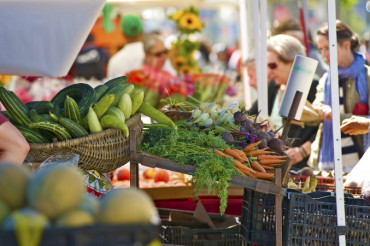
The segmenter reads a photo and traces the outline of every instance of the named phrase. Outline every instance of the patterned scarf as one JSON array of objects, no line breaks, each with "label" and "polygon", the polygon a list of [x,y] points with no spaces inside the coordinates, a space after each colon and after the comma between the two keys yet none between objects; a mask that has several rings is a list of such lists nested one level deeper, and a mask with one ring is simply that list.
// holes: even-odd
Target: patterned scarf
[{"label": "patterned scarf", "polygon": [[[368,104],[368,98],[366,77],[365,73],[366,70],[364,66],[365,60],[362,54],[355,52],[354,55],[354,61],[349,68],[338,68],[338,74],[340,79],[355,78],[356,80],[355,82],[356,90],[359,94],[361,102],[367,104]],[[319,169],[333,169],[334,165],[333,163],[334,157],[332,120],[324,120],[323,125],[323,135],[320,153],[319,158]],[[331,106],[331,95],[330,74],[329,70],[327,78],[325,85],[324,92],[325,97],[324,100],[324,104]]]}]

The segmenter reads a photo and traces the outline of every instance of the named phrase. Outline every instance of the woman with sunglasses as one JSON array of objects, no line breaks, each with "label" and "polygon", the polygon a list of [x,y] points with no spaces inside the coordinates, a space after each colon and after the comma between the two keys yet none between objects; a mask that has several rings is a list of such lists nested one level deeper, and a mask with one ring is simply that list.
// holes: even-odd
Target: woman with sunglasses
[{"label": "woman with sunglasses", "polygon": [[[363,55],[357,52],[359,45],[359,41],[357,35],[345,24],[337,19],[336,25],[337,43],[337,53],[339,85],[340,119],[342,121],[349,118],[353,115],[361,115],[369,118],[369,111],[370,99],[369,95],[370,89],[370,67],[365,64],[365,59]],[[322,121],[318,129],[316,140],[312,147],[312,154],[310,158],[310,166],[321,169],[330,170],[334,169],[333,152],[333,137],[332,132],[331,109],[330,73],[329,72],[320,79],[316,98],[313,104]],[[343,171],[348,172],[353,168],[368,146],[364,146],[363,135],[350,136],[345,134],[341,134]],[[317,42],[323,58],[329,63],[329,52],[328,27],[326,23],[317,32]]]},{"label": "woman with sunglasses", "polygon": [[[283,118],[278,114],[280,106],[293,63],[296,55],[305,55],[305,48],[297,39],[289,35],[281,34],[279,35],[273,36],[268,40],[267,49],[268,74],[275,82],[279,87],[275,94],[270,96],[267,100],[272,101],[271,120],[275,127],[279,127],[283,126]],[[293,140],[292,147],[285,152],[292,158],[292,169],[298,170],[307,166],[307,161],[311,151],[311,145],[315,138],[317,127],[308,126],[301,122],[294,124],[292,124],[287,136]],[[316,92],[316,87],[319,81],[313,80],[307,99],[310,103],[314,101]]]}]

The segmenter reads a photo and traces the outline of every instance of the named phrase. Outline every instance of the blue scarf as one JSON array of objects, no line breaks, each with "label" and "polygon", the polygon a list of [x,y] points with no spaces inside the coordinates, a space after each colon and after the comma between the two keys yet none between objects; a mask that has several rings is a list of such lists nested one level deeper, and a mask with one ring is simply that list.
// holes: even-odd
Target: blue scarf
[{"label": "blue scarf", "polygon": [[[338,68],[338,74],[340,79],[354,78],[356,79],[355,83],[356,89],[360,97],[360,101],[363,103],[368,104],[368,97],[366,77],[366,70],[364,66],[365,60],[362,54],[355,52],[354,55],[354,61],[349,68]],[[334,166],[333,162],[334,158],[333,137],[332,120],[323,120],[323,135],[320,153],[319,157],[319,161],[325,169],[332,169]],[[325,85],[324,92],[325,97],[324,100],[324,104],[332,106],[331,95],[330,74],[329,70],[327,78]]]}]

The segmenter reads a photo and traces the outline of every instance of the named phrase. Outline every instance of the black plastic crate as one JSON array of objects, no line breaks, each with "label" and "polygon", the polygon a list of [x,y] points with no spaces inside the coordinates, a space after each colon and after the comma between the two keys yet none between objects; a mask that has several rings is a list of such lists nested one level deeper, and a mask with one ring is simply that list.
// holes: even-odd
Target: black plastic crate
[{"label": "black plastic crate", "polygon": [[241,225],[236,225],[228,228],[222,229],[206,228],[194,229],[186,227],[180,226],[167,226],[163,225],[160,233],[163,243],[178,245],[199,246],[245,246],[246,244],[245,240],[241,234]]},{"label": "black plastic crate", "polygon": [[[154,240],[159,238],[159,226],[149,225],[106,226],[105,226],[95,225],[96,226],[91,226],[79,228],[51,228],[44,231],[40,246],[116,246],[130,246],[128,245],[142,246],[147,245]],[[0,246],[18,246],[14,231],[0,231]]]},{"label": "black plastic crate", "polygon": [[[290,191],[283,199],[283,245],[338,245],[338,236],[336,232],[337,221],[336,212],[336,200],[334,193],[321,191],[308,194],[304,194],[296,191]],[[248,244],[267,245],[275,245],[275,196],[271,194],[264,194],[248,189],[244,189],[242,220],[242,234],[245,238]],[[345,209],[347,230],[346,239],[347,245],[356,246],[370,246],[370,206],[362,199],[354,199],[352,195],[346,193],[345,198]]]},{"label": "black plastic crate", "polygon": [[[288,216],[286,222],[288,230],[286,232],[287,245],[338,245],[338,235],[336,229],[337,223],[336,204],[336,200],[334,196],[325,196],[317,198],[313,198],[305,194],[291,193],[289,200],[289,207]],[[347,230],[346,239],[347,246],[370,246],[370,206],[362,199],[356,199],[349,197],[345,197],[345,213]]]},{"label": "black plastic crate", "polygon": [[[266,194],[258,192],[248,189],[244,189],[243,202],[241,222],[242,226],[242,235],[246,240],[248,244],[254,244],[261,245],[272,246],[276,244],[275,225],[275,194]],[[283,198],[283,225],[285,225],[284,222],[286,211],[288,207],[288,200]]]}]

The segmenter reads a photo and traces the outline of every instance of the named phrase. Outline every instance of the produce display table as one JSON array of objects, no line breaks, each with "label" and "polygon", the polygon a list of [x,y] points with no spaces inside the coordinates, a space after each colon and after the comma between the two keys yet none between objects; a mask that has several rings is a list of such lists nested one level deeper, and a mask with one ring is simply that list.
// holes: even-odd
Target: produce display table
[{"label": "produce display table", "polygon": [[[275,182],[267,181],[248,177],[234,176],[232,178],[229,182],[235,185],[266,194],[271,194],[275,195],[276,212],[275,214],[276,218],[275,222],[276,230],[276,245],[282,245],[282,198],[288,190],[282,186],[287,173],[282,174],[282,170],[277,168],[275,171]],[[137,146],[135,138],[130,138],[130,187],[139,187],[139,168],[138,164],[154,168],[155,167],[177,172],[188,174],[193,174],[195,170],[195,166],[184,164],[180,164],[170,160],[156,156],[143,152],[137,152],[136,147]],[[137,128],[130,130],[130,135],[134,135]],[[288,172],[287,167],[283,171]],[[289,164],[285,166],[290,166]]]}]

